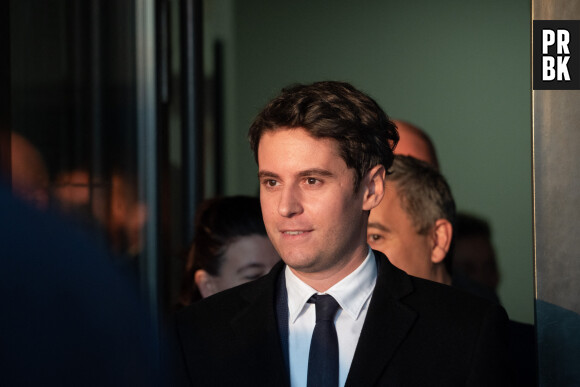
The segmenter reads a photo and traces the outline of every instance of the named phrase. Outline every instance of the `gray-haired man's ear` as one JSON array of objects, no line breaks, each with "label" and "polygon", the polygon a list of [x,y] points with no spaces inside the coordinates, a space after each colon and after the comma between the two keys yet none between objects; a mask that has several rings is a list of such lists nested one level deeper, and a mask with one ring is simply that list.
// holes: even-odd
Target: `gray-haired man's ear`
[{"label": "gray-haired man's ear", "polygon": [[444,219],[438,219],[435,223],[435,225],[432,231],[433,241],[433,245],[431,255],[431,261],[435,264],[441,263],[445,258],[449,250],[451,243],[453,231],[452,224],[448,220]]}]

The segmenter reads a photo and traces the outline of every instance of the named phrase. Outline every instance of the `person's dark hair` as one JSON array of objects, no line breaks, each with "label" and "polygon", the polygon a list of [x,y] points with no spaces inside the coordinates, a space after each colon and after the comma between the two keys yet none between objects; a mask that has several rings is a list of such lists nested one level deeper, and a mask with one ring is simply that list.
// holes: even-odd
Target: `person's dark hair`
[{"label": "person's dark hair", "polygon": [[258,148],[261,137],[265,132],[286,129],[304,128],[313,138],[332,138],[338,142],[341,156],[348,167],[355,169],[355,193],[359,189],[363,176],[375,166],[381,164],[388,170],[393,162],[393,150],[399,138],[396,127],[386,114],[374,100],[348,83],[332,81],[325,81],[306,85],[299,84],[283,89],[280,95],[268,103],[255,119],[250,128],[248,136],[256,162],[258,162]]},{"label": "person's dark hair", "polygon": [[[437,171],[433,165],[410,156],[396,155],[392,166],[391,173],[385,180],[394,182],[403,208],[410,217],[418,233],[424,235],[430,231],[438,219],[446,219],[453,225],[455,224],[456,208],[450,187],[444,177]],[[451,254],[448,253],[444,261],[448,272],[451,273]]]},{"label": "person's dark hair", "polygon": [[466,213],[458,213],[456,217],[456,230],[454,230],[454,239],[466,238],[473,236],[481,236],[487,239],[491,239],[491,230],[488,222],[484,219],[475,215]]},{"label": "person's dark hair", "polygon": [[[452,257],[455,269],[464,276],[474,282],[485,286],[485,288],[495,290],[500,280],[501,276],[498,267],[495,252],[492,242],[492,232],[490,224],[486,219],[474,214],[459,212],[456,217],[453,239],[458,249],[453,252]],[[477,242],[477,240],[483,241],[488,244],[490,250],[484,249],[485,254],[473,254],[474,250],[481,249],[482,245]],[[494,293],[490,294],[486,292],[484,296],[488,298],[493,296],[495,301],[498,301]],[[476,260],[480,263],[474,265]]]},{"label": "person's dark hair", "polygon": [[259,199],[254,197],[244,196],[233,196],[208,199],[201,203],[196,214],[193,241],[188,251],[178,304],[185,306],[202,298],[201,294],[194,280],[195,272],[202,269],[214,276],[219,275],[221,266],[223,262],[223,255],[229,245],[241,237],[256,235],[267,235],[263,221]]}]

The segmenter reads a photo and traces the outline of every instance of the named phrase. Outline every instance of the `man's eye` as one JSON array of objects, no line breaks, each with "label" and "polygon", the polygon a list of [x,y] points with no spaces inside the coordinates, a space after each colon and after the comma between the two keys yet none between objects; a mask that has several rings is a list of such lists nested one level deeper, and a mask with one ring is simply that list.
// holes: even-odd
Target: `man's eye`
[{"label": "man's eye", "polygon": [[275,180],[266,180],[265,183],[267,186],[272,187],[273,187],[277,185],[277,181]]},{"label": "man's eye", "polygon": [[316,184],[319,180],[315,178],[307,178],[307,184],[312,185]]},{"label": "man's eye", "polygon": [[257,279],[263,276],[265,274],[260,272],[258,273],[248,274],[244,276],[244,279],[248,281],[252,281]]},{"label": "man's eye", "polygon": [[381,239],[382,237],[380,235],[376,234],[369,234],[368,237],[369,242],[375,242]]}]

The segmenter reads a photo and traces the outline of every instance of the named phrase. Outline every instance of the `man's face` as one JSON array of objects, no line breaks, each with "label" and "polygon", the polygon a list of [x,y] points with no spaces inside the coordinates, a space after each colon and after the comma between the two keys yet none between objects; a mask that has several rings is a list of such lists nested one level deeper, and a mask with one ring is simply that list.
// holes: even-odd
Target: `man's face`
[{"label": "man's face", "polygon": [[432,243],[429,234],[423,235],[419,234],[410,217],[402,207],[394,182],[387,182],[385,196],[381,202],[370,214],[367,235],[369,244],[373,249],[383,252],[395,266],[411,275],[427,279],[433,279],[432,274],[433,265],[431,261]]},{"label": "man's face", "polygon": [[354,193],[354,170],[347,168],[345,161],[338,155],[338,143],[332,139],[317,139],[310,136],[303,128],[271,130],[262,135],[258,149],[258,157],[261,205],[266,228],[271,241],[282,258],[296,273],[331,273],[339,270],[358,259],[362,262],[367,253],[366,238],[366,225],[367,217],[363,209],[364,188],[359,189],[359,193]]}]

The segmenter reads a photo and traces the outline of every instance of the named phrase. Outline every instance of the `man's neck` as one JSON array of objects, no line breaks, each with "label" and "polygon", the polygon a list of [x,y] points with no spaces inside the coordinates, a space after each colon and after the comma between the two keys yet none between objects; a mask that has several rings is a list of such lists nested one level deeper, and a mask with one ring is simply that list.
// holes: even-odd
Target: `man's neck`
[{"label": "man's neck", "polygon": [[369,251],[368,247],[365,245],[364,249],[363,249],[353,256],[353,258],[347,261],[341,266],[335,266],[324,271],[311,273],[298,271],[289,266],[290,270],[302,281],[320,293],[323,293],[357,269],[364,261],[368,255]]},{"label": "man's neck", "polygon": [[447,270],[443,265],[436,265],[434,274],[432,280],[446,285],[451,285],[452,283],[452,279]]}]

